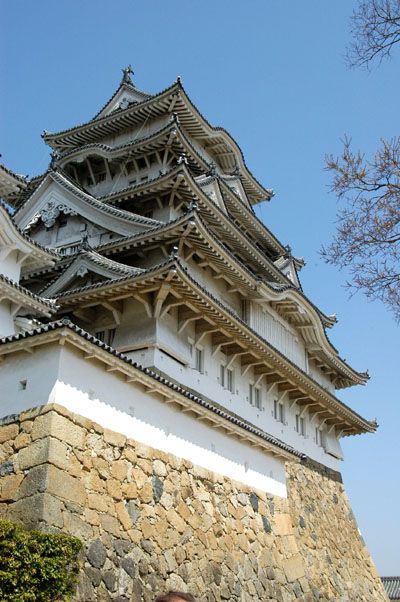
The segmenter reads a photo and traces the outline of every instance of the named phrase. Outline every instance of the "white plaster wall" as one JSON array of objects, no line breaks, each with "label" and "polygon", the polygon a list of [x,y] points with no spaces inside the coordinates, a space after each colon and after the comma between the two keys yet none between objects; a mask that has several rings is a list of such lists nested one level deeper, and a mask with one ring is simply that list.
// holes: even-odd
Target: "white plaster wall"
[{"label": "white plaster wall", "polygon": [[[0,380],[2,392],[0,404],[0,413],[2,417],[12,414],[17,414],[29,408],[39,406],[48,402],[52,390],[59,370],[60,349],[58,345],[42,346],[32,354],[24,351],[7,356],[0,366]],[[26,389],[21,383],[26,382]]]},{"label": "white plaster wall", "polygon": [[[9,415],[45,403],[57,403],[108,428],[150,446],[186,459],[202,467],[242,482],[250,486],[282,497],[286,496],[284,463],[276,458],[230,438],[151,395],[145,393],[137,386],[112,373],[106,372],[101,364],[94,361],[84,361],[81,355],[66,346],[51,345],[47,347],[40,347],[33,355],[19,354],[4,362],[0,368],[5,402],[1,403],[1,415]],[[27,381],[26,389],[20,390],[21,378]]]},{"label": "white plaster wall", "polygon": [[312,378],[318,382],[322,386],[329,391],[334,394],[335,388],[329,377],[325,374],[317,367],[315,365],[313,361],[309,361],[309,372]]},{"label": "white plaster wall", "polygon": [[15,333],[14,321],[11,313],[10,302],[6,300],[0,301],[0,337],[10,335]]},{"label": "white plaster wall", "polygon": [[287,324],[270,309],[268,309],[256,303],[252,303],[250,315],[250,324],[253,329],[291,360],[304,370],[306,370],[306,354],[304,342],[291,326]]},{"label": "white plaster wall", "polygon": [[21,263],[18,263],[18,259],[19,251],[15,250],[8,252],[8,248],[6,247],[1,249],[0,256],[0,273],[5,276],[18,283],[19,282],[21,267]]},{"label": "white plaster wall", "polygon": [[[291,408],[288,399],[283,399],[285,410],[285,425],[273,418],[274,399],[278,398],[276,386],[271,388],[265,378],[259,385],[261,389],[262,411],[249,404],[249,385],[256,381],[251,369],[245,376],[241,376],[241,369],[239,361],[233,363],[235,385],[233,394],[220,385],[220,365],[226,361],[222,354],[212,357],[210,338],[203,341],[204,363],[204,372],[201,373],[194,369],[194,356],[190,366],[184,366],[156,348],[152,354],[141,352],[131,357],[137,362],[147,366],[153,366],[184,386],[198,392],[199,396],[203,396],[223,406],[228,410],[242,417],[264,431],[276,437],[319,462],[336,470],[340,470],[339,459],[325,452],[324,448],[315,442],[315,424],[306,413],[305,419],[306,423],[306,436],[301,436],[296,430],[296,406]],[[334,435],[326,435],[330,442],[329,450],[339,457],[343,457],[339,443]]]},{"label": "white plaster wall", "polygon": [[239,315],[240,311],[240,299],[237,293],[232,294],[227,292],[227,287],[226,282],[222,279],[211,278],[210,269],[201,267],[190,259],[186,264],[189,272],[196,281],[207,291],[221,302]]}]

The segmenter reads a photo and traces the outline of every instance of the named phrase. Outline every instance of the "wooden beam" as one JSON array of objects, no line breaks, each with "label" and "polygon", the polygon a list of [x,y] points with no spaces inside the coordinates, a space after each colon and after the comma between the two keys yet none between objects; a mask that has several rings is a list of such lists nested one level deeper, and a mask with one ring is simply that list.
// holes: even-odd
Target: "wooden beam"
[{"label": "wooden beam", "polygon": [[161,310],[165,300],[169,294],[171,289],[171,285],[164,282],[156,294],[153,303],[153,314],[156,319],[160,317]]},{"label": "wooden beam", "polygon": [[134,294],[133,297],[137,300],[144,305],[148,317],[153,317],[153,311],[152,304],[142,295],[138,294]]}]

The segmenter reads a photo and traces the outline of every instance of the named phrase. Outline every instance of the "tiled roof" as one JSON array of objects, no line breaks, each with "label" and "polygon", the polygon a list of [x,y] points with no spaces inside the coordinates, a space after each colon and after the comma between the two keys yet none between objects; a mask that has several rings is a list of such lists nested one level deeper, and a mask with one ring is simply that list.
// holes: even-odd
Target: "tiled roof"
[{"label": "tiled roof", "polygon": [[387,577],[381,577],[381,579],[387,594],[390,600],[400,600],[400,576],[389,576]]},{"label": "tiled roof", "polygon": [[[58,301],[68,300],[68,297],[79,295],[88,292],[94,291],[100,288],[110,286],[114,287],[128,282],[132,282],[149,276],[158,272],[162,274],[164,270],[168,270],[180,268],[181,272],[188,280],[192,284],[200,289],[202,293],[237,322],[254,337],[260,341],[264,347],[266,345],[272,350],[293,368],[315,386],[335,404],[339,403],[346,411],[350,411],[364,422],[364,418],[352,410],[328,391],[308,374],[297,365],[240,318],[237,313],[225,305],[208,290],[207,290],[198,282],[193,277],[179,260],[179,257],[174,258],[168,258],[164,261],[150,268],[145,269],[141,274],[130,276],[125,276],[111,280],[104,281],[90,285],[81,287],[70,291],[66,291],[57,297]],[[343,368],[347,368],[353,375],[363,379],[365,375],[353,369],[342,360],[343,364]],[[372,430],[377,429],[377,424],[367,421]]]},{"label": "tiled roof", "polygon": [[47,332],[56,330],[65,327],[128,364],[179,394],[187,398],[206,409],[254,435],[279,448],[301,459],[306,459],[305,454],[301,453],[285,443],[230,412],[217,405],[194,394],[180,385],[173,382],[154,371],[144,367],[138,364],[124,354],[109,346],[84,330],[80,328],[67,319],[63,319],[56,322],[52,322],[31,331],[26,331],[22,333],[1,338],[0,341],[0,346],[6,344],[40,335]]},{"label": "tiled roof", "polygon": [[6,276],[0,273],[0,280],[20,293],[33,300],[45,306],[54,311],[57,309],[56,302],[52,299],[47,299],[33,293],[27,289],[21,286]]},{"label": "tiled roof", "polygon": [[[131,212],[115,208],[105,203],[101,202],[91,195],[85,192],[67,177],[65,173],[60,173],[56,171],[50,171],[49,173],[51,177],[61,185],[97,209],[126,220],[150,226],[156,226],[162,223],[160,221],[138,215]],[[39,186],[44,182],[42,181]]]}]

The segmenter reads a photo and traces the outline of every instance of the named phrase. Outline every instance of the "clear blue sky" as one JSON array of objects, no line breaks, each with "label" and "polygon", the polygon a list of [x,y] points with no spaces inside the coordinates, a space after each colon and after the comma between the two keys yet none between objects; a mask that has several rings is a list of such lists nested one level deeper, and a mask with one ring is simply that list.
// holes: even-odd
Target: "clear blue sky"
[{"label": "clear blue sky", "polygon": [[188,94],[211,123],[227,128],[239,143],[254,174],[277,194],[271,202],[257,209],[258,214],[285,244],[290,242],[294,253],[308,262],[301,275],[305,291],[326,313],[338,313],[339,323],[330,333],[333,342],[356,369],[369,369],[372,377],[368,386],[341,391],[340,397],[364,416],[377,419],[381,426],[376,434],[345,439],[344,480],[358,523],[381,574],[400,574],[399,469],[399,328],[380,304],[367,302],[360,294],[350,299],[342,286],[346,275],[322,263],[318,252],[322,243],[329,241],[334,229],[336,201],[328,192],[329,176],[323,169],[325,152],[340,153],[340,138],[346,133],[353,137],[354,146],[373,154],[380,138],[398,135],[398,115],[400,46],[394,59],[371,73],[347,70],[342,59],[349,36],[349,17],[355,3],[350,0],[212,0],[136,0],[38,0],[3,0],[0,45],[2,91],[1,96],[1,161],[19,173],[34,175],[46,169],[50,155],[39,135],[44,130],[57,131],[87,120],[103,105],[120,82],[121,68],[132,62],[137,86],[152,93],[169,86],[180,74]]}]

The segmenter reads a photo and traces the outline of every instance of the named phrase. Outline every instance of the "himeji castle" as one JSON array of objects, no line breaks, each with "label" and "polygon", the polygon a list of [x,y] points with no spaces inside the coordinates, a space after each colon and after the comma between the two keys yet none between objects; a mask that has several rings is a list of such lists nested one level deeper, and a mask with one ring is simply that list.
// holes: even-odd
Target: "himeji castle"
[{"label": "himeji castle", "polygon": [[310,301],[298,278],[304,263],[257,218],[253,206],[274,196],[252,175],[238,144],[224,128],[212,126],[191,101],[180,79],[158,94],[139,91],[128,66],[115,93],[94,117],[67,130],[41,135],[51,150],[51,162],[45,174],[26,180],[1,167],[0,188],[5,204],[0,210],[0,360],[2,390],[0,440],[2,452],[2,515],[31,527],[68,532],[81,538],[87,547],[75,600],[150,600],[166,588],[189,591],[201,600],[326,600],[357,601],[386,600],[385,593],[356,524],[341,481],[342,438],[376,431],[377,424],[358,414],[337,397],[337,391],[368,382],[368,374],[348,365],[326,335],[337,321]]}]

